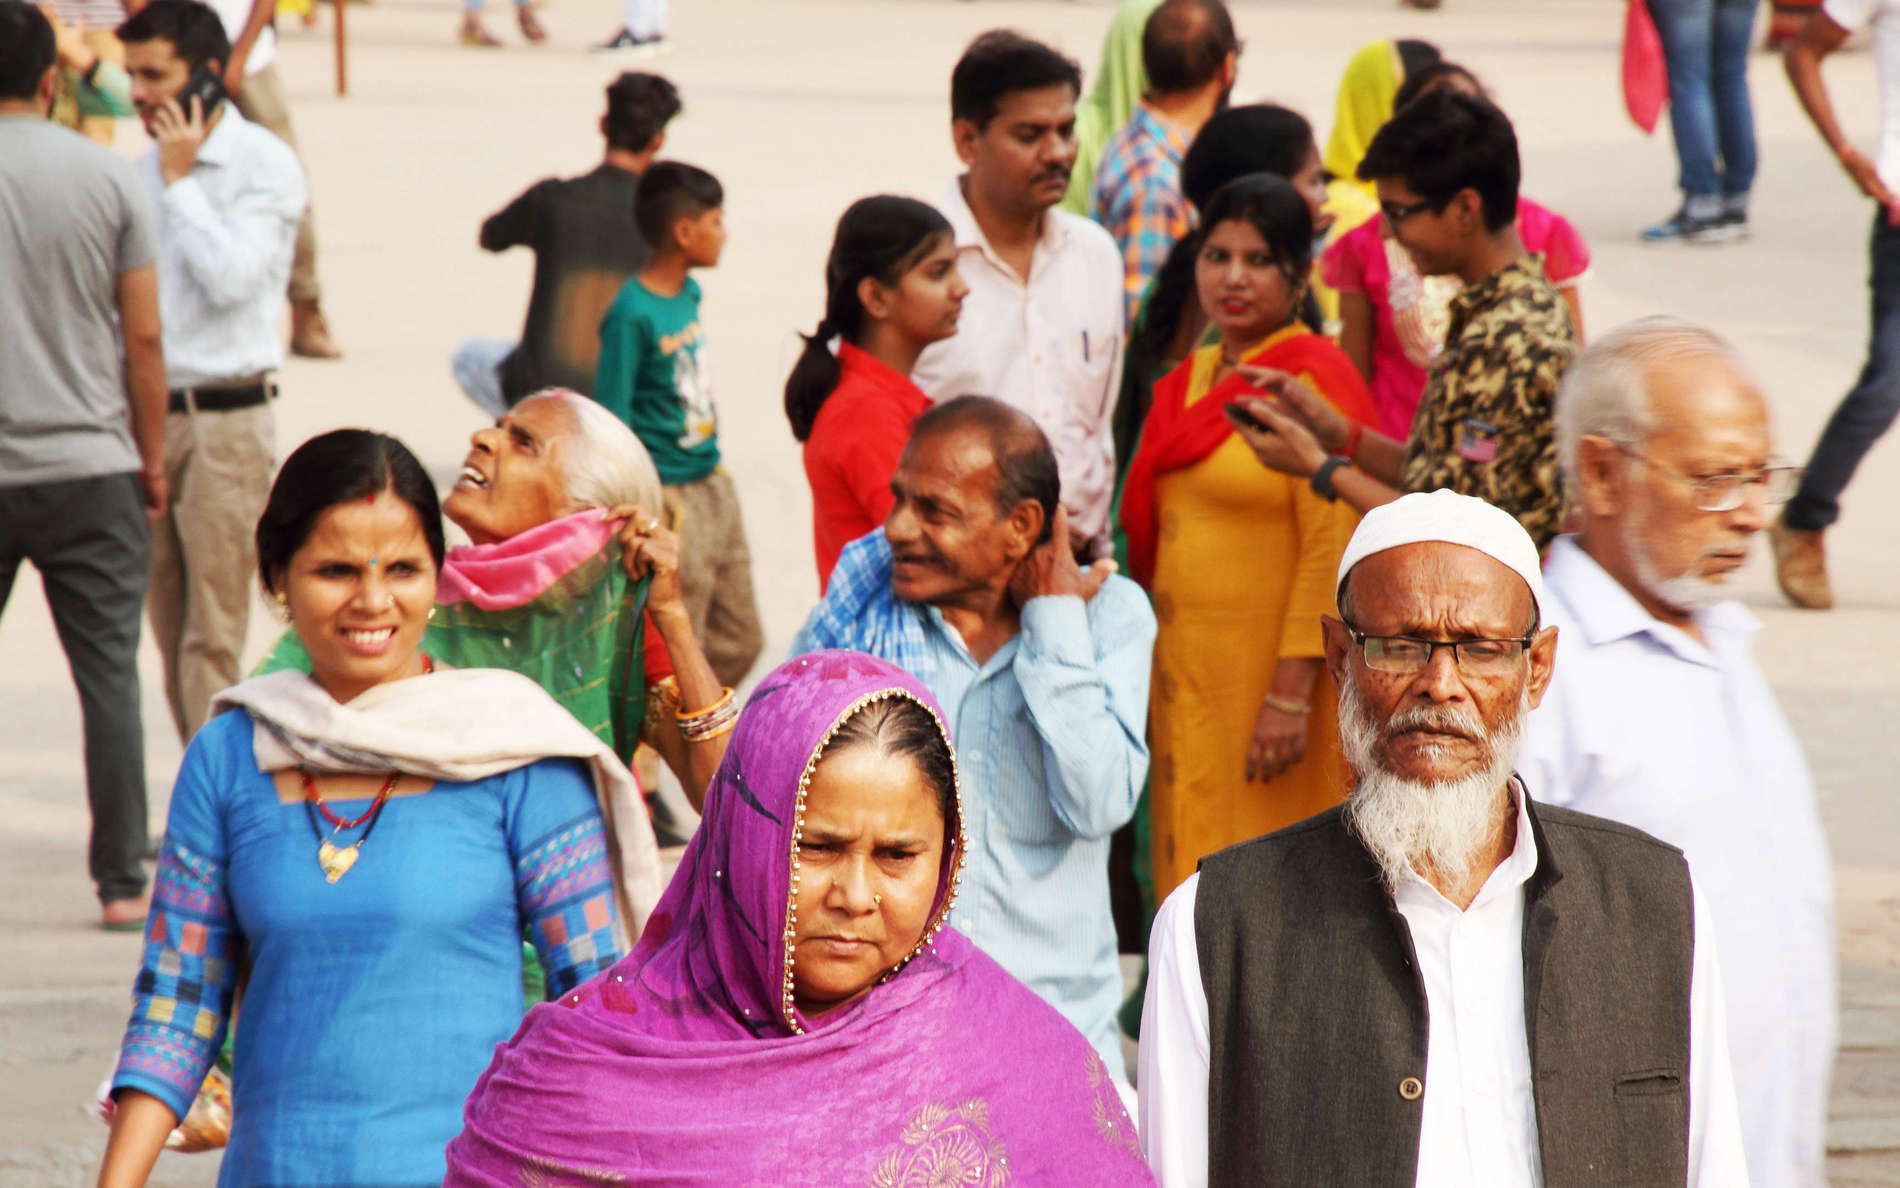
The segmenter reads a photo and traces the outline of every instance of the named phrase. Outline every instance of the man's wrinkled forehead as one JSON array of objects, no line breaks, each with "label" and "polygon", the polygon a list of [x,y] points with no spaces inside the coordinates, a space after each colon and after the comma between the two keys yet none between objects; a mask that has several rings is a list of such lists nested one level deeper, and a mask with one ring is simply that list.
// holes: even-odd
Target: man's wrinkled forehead
[{"label": "man's wrinkled forehead", "polygon": [[1510,567],[1478,548],[1441,541],[1422,541],[1397,546],[1367,555],[1348,572],[1339,592],[1342,609],[1349,606],[1354,624],[1362,629],[1400,633],[1431,628],[1457,628],[1476,636],[1509,637],[1523,630],[1536,612],[1535,599],[1526,581]]}]

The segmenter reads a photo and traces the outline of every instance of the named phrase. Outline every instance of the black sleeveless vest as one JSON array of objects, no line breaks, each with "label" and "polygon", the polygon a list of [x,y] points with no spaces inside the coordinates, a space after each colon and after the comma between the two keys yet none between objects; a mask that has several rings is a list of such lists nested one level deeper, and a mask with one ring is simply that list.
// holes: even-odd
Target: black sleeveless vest
[{"label": "black sleeveless vest", "polygon": [[[1379,880],[1374,862],[1335,810],[1203,859],[1195,909],[1199,964],[1210,1013],[1209,1148],[1211,1186],[1406,1188],[1415,1185],[1428,1037],[1427,1004],[1408,927]],[[1693,913],[1687,864],[1679,851],[1639,831],[1583,814],[1532,804],[1529,812],[1539,865],[1525,888],[1524,995],[1540,1153],[1546,1188],[1681,1186],[1687,1178],[1690,1011]]]}]

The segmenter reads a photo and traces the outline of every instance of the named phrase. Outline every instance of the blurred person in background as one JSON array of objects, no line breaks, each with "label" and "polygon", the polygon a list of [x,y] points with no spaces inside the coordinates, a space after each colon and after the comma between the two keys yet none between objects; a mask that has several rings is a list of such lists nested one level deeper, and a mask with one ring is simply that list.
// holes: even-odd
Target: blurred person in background
[{"label": "blurred person in background", "polygon": [[1322,670],[1320,616],[1332,612],[1332,576],[1358,516],[1297,479],[1263,470],[1233,429],[1233,397],[1252,390],[1245,369],[1259,365],[1298,375],[1351,420],[1363,426],[1373,414],[1363,382],[1338,347],[1301,320],[1314,240],[1307,200],[1283,177],[1254,173],[1223,186],[1207,206],[1196,263],[1197,297],[1220,340],[1200,348],[1162,381],[1124,490],[1122,508],[1133,576],[1152,592],[1158,624],[1150,721],[1154,898],[1165,899],[1208,853],[1313,815],[1337,802],[1347,782],[1333,719],[1333,690]]},{"label": "blurred person in background", "polygon": [[[1875,204],[1870,241],[1871,332],[1867,356],[1856,383],[1837,407],[1811,453],[1800,488],[1770,531],[1780,589],[1794,604],[1811,609],[1831,609],[1835,598],[1826,566],[1824,537],[1841,513],[1841,499],[1861,462],[1900,415],[1900,197],[1895,194],[1900,185],[1900,4],[1890,0],[1830,0],[1808,22],[1785,53],[1787,71],[1805,111],[1853,183]],[[1853,146],[1838,122],[1821,69],[1824,58],[1841,48],[1854,31],[1870,28],[1881,90],[1880,145],[1872,157]]]},{"label": "blurred person in background", "polygon": [[87,861],[108,930],[137,929],[146,917],[145,876],[140,860],[149,838],[137,654],[150,551],[149,515],[167,512],[165,366],[161,344],[155,234],[148,200],[130,166],[108,151],[48,121],[56,85],[54,30],[38,9],[16,0],[0,0],[0,277],[0,332],[7,346],[0,353],[0,608],[4,607],[23,560],[39,571],[51,615],[79,692],[91,831]]},{"label": "blurred person in background", "polygon": [[164,460],[171,505],[154,523],[149,613],[166,680],[167,697],[181,741],[188,741],[205,720],[212,694],[237,682],[250,611],[246,575],[254,566],[252,531],[269,487],[275,459],[275,425],[270,405],[284,353],[277,322],[307,193],[295,154],[283,141],[247,119],[228,101],[181,97],[195,70],[220,73],[232,51],[216,12],[197,0],[154,0],[119,27],[139,115],[155,143],[136,164],[151,209],[157,211],[159,296],[169,397]]},{"label": "blurred person in background", "polygon": [[1736,576],[1798,472],[1773,458],[1767,402],[1729,345],[1711,332],[1675,318],[1650,317],[1619,327],[1583,353],[1565,379],[1557,420],[1566,485],[1573,493],[1576,532],[1556,539],[1545,566],[1548,624],[1559,629],[1554,677],[1542,704],[1529,717],[1520,774],[1537,800],[1621,822],[1682,848],[1707,899],[1720,952],[1737,1097],[1752,1183],[1780,1188],[1825,1188],[1829,1081],[1837,1034],[1832,864],[1811,776],[1795,733],[1751,653],[1760,623],[1736,598]]},{"label": "blurred person in background", "polygon": [[805,345],[785,387],[785,408],[794,438],[802,444],[804,468],[812,491],[815,558],[822,592],[844,546],[881,526],[896,502],[890,483],[916,418],[931,402],[907,377],[922,349],[955,333],[963,299],[969,291],[958,273],[956,246],[949,223],[934,207],[910,198],[882,195],[854,202],[839,220],[826,268],[826,312]]},{"label": "blurred person in background", "polygon": [[[477,48],[499,48],[503,43],[487,30],[481,18],[486,0],[462,0],[463,17],[457,36],[462,45]],[[533,13],[534,0],[514,0],[518,26],[525,40],[533,46],[546,43],[547,33]],[[270,0],[259,0],[261,4]]]},{"label": "blurred person in background", "polygon": [[[1324,253],[1320,274],[1338,292],[1341,317],[1340,343],[1368,383],[1379,415],[1375,428],[1396,439],[1408,434],[1432,364],[1442,348],[1450,317],[1450,306],[1461,285],[1454,275],[1421,276],[1409,253],[1382,219],[1371,219],[1338,238]],[[1516,227],[1527,252],[1542,257],[1544,275],[1564,299],[1579,340],[1584,332],[1579,284],[1590,267],[1589,247],[1569,221],[1530,199],[1519,196]],[[1479,81],[1461,65],[1441,61],[1412,73],[1400,88],[1396,102],[1400,108],[1423,95],[1448,90],[1488,99]]]},{"label": "blurred person in background", "polygon": [[450,366],[462,390],[492,419],[529,394],[552,386],[592,395],[600,347],[601,317],[627,280],[645,264],[649,251],[632,214],[640,177],[664,145],[667,126],[683,109],[677,88],[660,75],[628,71],[606,87],[606,109],[598,125],[607,145],[603,161],[590,172],[573,178],[540,180],[482,223],[478,245],[490,253],[525,245],[535,254],[535,272],[524,325],[519,339],[469,339],[454,351]]},{"label": "blurred person in background", "polygon": [[1095,177],[1093,217],[1111,232],[1123,257],[1126,278],[1125,305],[1131,325],[1148,284],[1173,244],[1193,227],[1192,211],[1181,189],[1180,168],[1183,155],[1208,120],[1225,107],[1237,74],[1239,45],[1228,9],[1218,0],[1167,0],[1149,18],[1143,30],[1142,54],[1149,87],[1130,122],[1108,143]]},{"label": "blurred person in background", "polygon": [[1105,145],[1128,122],[1148,84],[1142,62],[1141,41],[1146,19],[1162,0],[1120,0],[1105,36],[1100,64],[1088,94],[1076,106],[1076,162],[1060,209],[1085,217],[1092,212],[1095,174]]},{"label": "blurred person in background", "polygon": [[[285,87],[277,67],[277,42],[274,22],[276,0],[211,0],[231,47],[220,73],[226,90],[245,119],[270,131],[295,152],[296,144]],[[287,291],[291,313],[290,351],[301,357],[325,359],[341,357],[320,307],[321,289],[317,271],[317,247],[312,204],[307,203],[298,228]],[[135,14],[153,0],[124,0],[126,13]]]},{"label": "blurred person in background", "polygon": [[1674,215],[1640,232],[1643,243],[1720,243],[1744,238],[1748,233],[1748,202],[1757,167],[1757,143],[1747,76],[1748,51],[1758,0],[1649,0],[1648,7],[1661,41],[1668,78],[1669,113],[1683,199]]},{"label": "blurred person in background", "polygon": [[959,274],[971,292],[964,302],[959,334],[925,350],[913,372],[913,381],[937,402],[972,394],[989,395],[1026,412],[1047,434],[1059,463],[1075,551],[1086,557],[1106,554],[1115,475],[1111,425],[1124,339],[1123,269],[1112,238],[1098,224],[1059,209],[1075,164],[1075,111],[1082,81],[1078,66],[1050,46],[1005,30],[992,30],[973,39],[954,68],[951,81],[951,139],[965,171],[950,182],[937,204],[956,232]]}]

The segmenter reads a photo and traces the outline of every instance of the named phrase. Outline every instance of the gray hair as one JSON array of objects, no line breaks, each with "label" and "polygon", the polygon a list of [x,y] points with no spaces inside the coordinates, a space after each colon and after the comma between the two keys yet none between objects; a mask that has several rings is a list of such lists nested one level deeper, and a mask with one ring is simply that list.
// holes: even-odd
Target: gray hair
[{"label": "gray hair", "polygon": [[533,393],[522,400],[558,400],[572,417],[572,432],[560,453],[568,500],[575,509],[608,508],[631,503],[654,517],[662,514],[661,480],[646,448],[627,425],[594,400],[568,389],[550,388]]},{"label": "gray hair", "polygon": [[1628,446],[1640,445],[1657,428],[1646,382],[1648,370],[1658,363],[1690,358],[1714,358],[1742,371],[1740,359],[1727,341],[1711,330],[1671,315],[1653,315],[1623,324],[1591,343],[1572,365],[1562,382],[1556,409],[1556,435],[1561,469],[1566,487],[1573,498],[1579,493],[1580,441],[1585,436],[1598,436]]}]

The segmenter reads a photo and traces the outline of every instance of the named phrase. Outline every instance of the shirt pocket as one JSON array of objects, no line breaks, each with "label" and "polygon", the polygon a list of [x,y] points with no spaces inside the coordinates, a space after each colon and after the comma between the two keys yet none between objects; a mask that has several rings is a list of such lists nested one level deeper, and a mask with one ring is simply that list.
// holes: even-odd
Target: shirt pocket
[{"label": "shirt pocket", "polygon": [[1116,394],[1107,391],[1114,363],[1122,346],[1119,322],[1112,324],[1100,323],[1061,332],[1068,337],[1056,343],[1061,366],[1060,374],[1066,390],[1062,395],[1062,406],[1075,410],[1075,419],[1082,428],[1091,432],[1105,427]]}]

